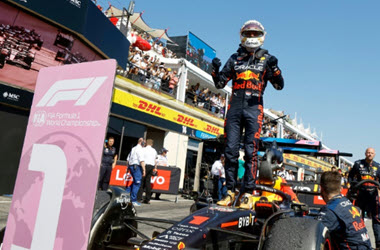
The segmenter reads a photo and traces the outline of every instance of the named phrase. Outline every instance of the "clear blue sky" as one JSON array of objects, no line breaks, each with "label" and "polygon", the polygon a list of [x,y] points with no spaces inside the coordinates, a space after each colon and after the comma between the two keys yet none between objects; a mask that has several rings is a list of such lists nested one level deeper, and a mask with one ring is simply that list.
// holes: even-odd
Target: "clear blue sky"
[{"label": "clear blue sky", "polygon": [[[364,156],[365,147],[373,146],[379,154],[376,160],[380,161],[380,64],[379,60],[380,56],[380,0],[364,1],[341,0],[333,1],[276,0],[268,1],[218,1],[214,0],[172,1],[142,1],[136,0],[135,12],[145,11],[142,18],[153,28],[169,28],[168,32],[169,36],[186,35],[189,30],[215,49],[218,57],[225,63],[229,56],[236,51],[239,43],[239,29],[244,22],[250,19],[257,19],[263,24],[267,31],[264,47],[277,57],[285,79],[285,89],[279,92],[268,86],[265,93],[265,107],[284,111],[293,118],[295,113],[301,118],[306,127],[310,124],[312,128],[316,128],[318,135],[323,132],[323,143],[331,148],[353,153],[354,157],[349,159],[353,161]],[[129,1],[110,0],[115,7],[128,6]],[[97,0],[104,6],[108,5],[106,0]]]}]

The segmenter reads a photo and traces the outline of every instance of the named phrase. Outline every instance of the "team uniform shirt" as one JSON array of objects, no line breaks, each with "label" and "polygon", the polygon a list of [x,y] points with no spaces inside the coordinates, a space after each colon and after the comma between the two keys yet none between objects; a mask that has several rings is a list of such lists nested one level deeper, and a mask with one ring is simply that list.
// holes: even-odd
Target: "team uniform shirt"
[{"label": "team uniform shirt", "polygon": [[[363,159],[355,162],[354,165],[349,173],[348,181],[350,183],[356,179],[358,182],[362,180],[366,180],[366,179],[378,181],[380,180],[380,164],[374,161],[371,162],[373,163],[368,163]],[[362,184],[361,190],[374,191],[376,188],[372,183]]]},{"label": "team uniform shirt", "polygon": [[127,160],[130,166],[131,165],[140,165],[141,162],[144,161],[144,152],[142,146],[139,144],[136,145],[136,146],[132,148],[131,152],[128,157]]},{"label": "team uniform shirt", "polygon": [[219,160],[217,160],[217,162],[216,160],[212,166],[211,173],[215,176],[219,176],[221,178],[225,178],[225,170],[223,165],[221,161]]},{"label": "team uniform shirt", "polygon": [[144,154],[145,164],[154,166],[156,162],[157,152],[156,150],[149,145],[144,148],[143,147]]},{"label": "team uniform shirt", "polygon": [[168,161],[167,157],[162,155],[158,155],[156,161],[157,166],[168,166]]},{"label": "team uniform shirt", "polygon": [[114,147],[105,147],[103,150],[102,164],[105,165],[112,165],[114,162],[114,157],[116,154],[116,148]]},{"label": "team uniform shirt", "polygon": [[341,195],[338,195],[329,200],[326,206],[322,207],[319,216],[319,220],[329,229],[333,245],[333,249],[371,249],[370,239],[364,222],[360,214],[360,209],[352,205],[352,203],[345,197]]}]

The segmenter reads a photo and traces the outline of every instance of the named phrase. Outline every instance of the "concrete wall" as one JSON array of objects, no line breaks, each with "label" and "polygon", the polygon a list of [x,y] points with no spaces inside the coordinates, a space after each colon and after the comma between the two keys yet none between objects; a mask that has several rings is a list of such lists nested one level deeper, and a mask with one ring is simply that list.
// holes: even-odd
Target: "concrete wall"
[{"label": "concrete wall", "polygon": [[170,166],[175,166],[180,168],[181,170],[181,177],[179,187],[183,187],[184,176],[186,164],[186,159],[188,140],[188,136],[175,133],[171,132],[167,132],[165,136],[164,143],[164,147],[169,150],[167,156],[169,163]]}]

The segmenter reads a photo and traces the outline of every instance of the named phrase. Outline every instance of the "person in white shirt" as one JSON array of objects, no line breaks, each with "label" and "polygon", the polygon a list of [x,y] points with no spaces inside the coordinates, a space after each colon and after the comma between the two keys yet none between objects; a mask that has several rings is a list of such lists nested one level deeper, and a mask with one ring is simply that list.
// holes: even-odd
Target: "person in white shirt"
[{"label": "person in white shirt", "polygon": [[168,150],[165,148],[164,147],[161,151],[161,154],[157,156],[156,163],[156,169],[157,167],[158,166],[169,166],[168,162],[167,155]]},{"label": "person in white shirt", "polygon": [[295,180],[295,175],[294,175],[292,170],[289,170],[288,173],[286,180],[291,180],[291,181]]},{"label": "person in white shirt", "polygon": [[145,187],[145,192],[146,196],[144,201],[143,202],[147,204],[150,204],[151,192],[151,179],[153,171],[155,171],[156,167],[155,168],[156,163],[157,151],[152,147],[154,143],[155,142],[151,139],[147,139],[146,142],[146,146],[147,147],[143,148],[144,154],[145,166],[146,172],[145,177],[142,178],[142,184],[140,187],[138,194],[138,200],[142,200],[143,192]]},{"label": "person in white shirt", "polygon": [[278,176],[284,178],[286,180],[288,178],[288,174],[286,170],[285,171],[285,167],[283,164],[281,167],[281,171],[280,169],[277,173]]},{"label": "person in white shirt", "polygon": [[[161,153],[161,154],[157,156],[156,163],[154,171],[157,171],[157,166],[163,166],[168,167],[169,165],[167,157],[167,152],[169,151],[165,148],[162,148]],[[160,200],[160,193],[156,193],[155,198],[155,200]]]},{"label": "person in white shirt", "polygon": [[217,186],[217,194],[218,200],[220,200],[225,196],[227,195],[226,179],[224,166],[225,160],[224,154],[222,154],[220,158],[220,160],[216,160],[212,166],[211,171],[212,176],[213,174],[214,186],[214,191]]},{"label": "person in white shirt", "polygon": [[128,163],[128,168],[133,178],[133,182],[131,188],[131,200],[134,206],[138,206],[142,205],[137,201],[137,196],[141,183],[142,177],[144,177],[146,172],[145,171],[145,163],[143,147],[144,145],[144,140],[143,138],[139,138],[138,143],[135,147],[133,147],[127,159]]}]

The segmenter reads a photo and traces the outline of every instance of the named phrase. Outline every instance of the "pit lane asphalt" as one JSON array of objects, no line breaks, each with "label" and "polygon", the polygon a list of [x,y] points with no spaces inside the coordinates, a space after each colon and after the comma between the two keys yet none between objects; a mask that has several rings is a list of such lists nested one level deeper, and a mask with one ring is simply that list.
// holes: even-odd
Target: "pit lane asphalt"
[{"label": "pit lane asphalt", "polygon": [[[190,207],[193,202],[192,200],[185,199],[178,195],[178,200],[177,204],[175,201],[176,196],[161,194],[161,200],[151,200],[151,204],[143,204],[136,208],[138,217],[143,217],[158,218],[171,220],[178,221],[189,215]],[[11,198],[2,196],[0,196],[0,228],[2,228],[6,225],[10,204],[11,206]],[[154,231],[162,232],[164,229],[153,226],[169,227],[171,224],[166,224],[149,222],[148,224],[139,224],[139,229],[145,234],[150,237]],[[365,223],[369,233],[371,240],[372,246],[375,247],[372,226],[372,221],[369,219],[365,219]]]}]

